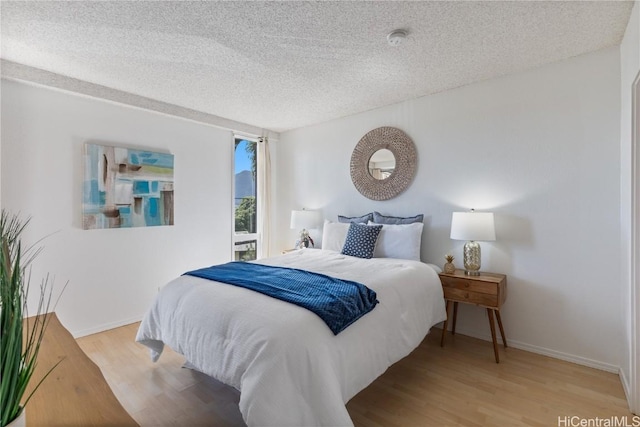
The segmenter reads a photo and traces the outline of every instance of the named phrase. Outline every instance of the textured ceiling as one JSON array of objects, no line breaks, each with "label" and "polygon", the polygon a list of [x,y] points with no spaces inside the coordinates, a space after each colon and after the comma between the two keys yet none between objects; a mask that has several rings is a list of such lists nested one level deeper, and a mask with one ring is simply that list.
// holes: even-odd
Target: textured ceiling
[{"label": "textured ceiling", "polygon": [[[314,124],[533,67],[619,44],[626,28],[633,2],[540,1],[414,2],[95,2],[2,2],[0,58],[275,131],[281,131]],[[408,31],[408,39],[397,48],[387,45],[386,35],[398,27]]]}]

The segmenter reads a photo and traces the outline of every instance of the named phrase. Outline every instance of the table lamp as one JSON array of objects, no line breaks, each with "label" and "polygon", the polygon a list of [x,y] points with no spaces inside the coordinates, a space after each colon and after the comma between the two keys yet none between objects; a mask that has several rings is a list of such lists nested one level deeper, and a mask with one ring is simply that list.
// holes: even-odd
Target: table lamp
[{"label": "table lamp", "polygon": [[494,213],[475,212],[473,209],[469,212],[454,212],[452,215],[452,220],[450,238],[456,240],[467,240],[464,246],[463,253],[463,258],[465,274],[472,276],[478,276],[481,265],[481,253],[480,244],[476,241],[495,241]]},{"label": "table lamp", "polygon": [[295,249],[303,248],[308,248],[310,243],[314,245],[313,241],[309,235],[308,229],[318,228],[320,224],[320,212],[307,210],[291,210],[291,216],[290,229],[301,229],[300,236],[296,242]]}]

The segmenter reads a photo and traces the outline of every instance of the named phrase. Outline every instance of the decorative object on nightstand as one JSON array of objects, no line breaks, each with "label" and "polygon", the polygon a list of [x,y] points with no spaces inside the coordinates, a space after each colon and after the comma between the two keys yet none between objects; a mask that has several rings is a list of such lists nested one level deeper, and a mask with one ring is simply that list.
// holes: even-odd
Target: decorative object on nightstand
[{"label": "decorative object on nightstand", "polygon": [[476,241],[494,241],[496,237],[495,238],[494,213],[479,213],[472,210],[469,212],[454,212],[452,215],[452,220],[450,238],[456,240],[467,240],[464,246],[463,253],[463,261],[465,269],[465,274],[472,276],[476,276],[480,274],[481,260],[481,252],[479,243]]},{"label": "decorative object on nightstand", "polygon": [[454,258],[454,256],[448,253],[445,257],[446,262],[444,265],[443,269],[444,273],[451,274],[455,272],[455,265],[453,264]]},{"label": "decorative object on nightstand", "polygon": [[507,291],[507,280],[505,275],[484,272],[476,276],[467,276],[463,270],[459,269],[450,274],[440,273],[439,275],[443,288],[444,296],[446,303],[447,320],[444,322],[441,340],[441,346],[443,346],[450,316],[450,310],[453,302],[452,335],[455,335],[458,303],[472,304],[486,308],[489,319],[496,363],[500,363],[494,321],[494,313],[496,318],[504,347],[507,348],[506,338],[500,314],[500,308],[506,299]]},{"label": "decorative object on nightstand", "polygon": [[295,244],[295,249],[308,248],[310,244],[314,246],[313,241],[309,234],[308,229],[318,228],[320,224],[320,213],[317,211],[304,210],[291,210],[291,216],[290,229],[301,229],[299,236]]}]

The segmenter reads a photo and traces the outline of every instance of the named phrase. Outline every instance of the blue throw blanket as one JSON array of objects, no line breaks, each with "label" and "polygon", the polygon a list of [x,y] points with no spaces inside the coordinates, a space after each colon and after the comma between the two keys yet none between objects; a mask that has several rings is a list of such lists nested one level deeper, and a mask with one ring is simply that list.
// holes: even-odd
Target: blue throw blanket
[{"label": "blue throw blanket", "polygon": [[335,335],[339,333],[361,317],[373,309],[378,302],[374,291],[359,283],[335,278],[328,276],[303,270],[242,262],[231,262],[224,264],[205,268],[188,272],[184,275],[189,275],[246,288],[306,308],[321,317]]}]

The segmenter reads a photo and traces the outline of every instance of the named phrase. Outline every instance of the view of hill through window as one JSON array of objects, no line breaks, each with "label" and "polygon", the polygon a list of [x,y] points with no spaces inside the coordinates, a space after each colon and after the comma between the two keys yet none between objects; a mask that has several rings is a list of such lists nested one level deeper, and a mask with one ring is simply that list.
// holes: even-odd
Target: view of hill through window
[{"label": "view of hill through window", "polygon": [[256,172],[257,168],[256,155],[257,142],[236,138],[235,143],[235,183],[234,206],[235,213],[234,217],[235,225],[235,260],[251,260],[256,259],[257,229],[257,215]]}]

